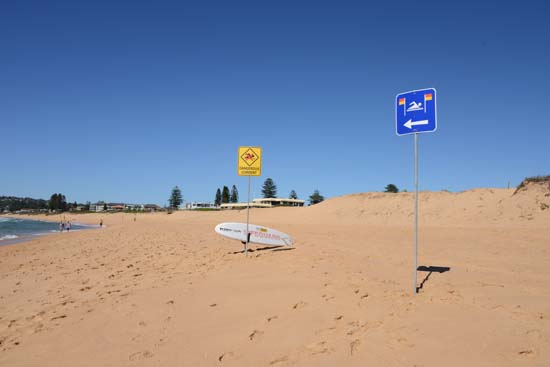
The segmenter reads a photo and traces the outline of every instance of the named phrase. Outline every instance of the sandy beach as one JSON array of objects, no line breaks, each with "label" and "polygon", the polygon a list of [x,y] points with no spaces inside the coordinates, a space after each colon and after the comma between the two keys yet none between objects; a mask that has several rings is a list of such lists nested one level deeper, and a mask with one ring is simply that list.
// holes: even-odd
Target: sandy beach
[{"label": "sandy beach", "polygon": [[218,236],[213,229],[218,222],[246,221],[246,211],[190,212],[143,214],[66,214],[68,220],[96,225],[102,217],[106,228],[45,236],[30,242],[0,247],[0,366],[379,366],[549,366],[550,362],[550,213],[550,188],[545,184],[530,184],[515,194],[513,189],[475,189],[460,193],[424,192],[420,194],[419,264],[427,269],[418,273],[420,293],[413,295],[413,193],[363,193],[334,198],[312,207],[260,209],[251,210],[251,222],[285,231],[295,237],[295,248],[268,249],[254,245],[246,258],[242,253],[242,244]]}]

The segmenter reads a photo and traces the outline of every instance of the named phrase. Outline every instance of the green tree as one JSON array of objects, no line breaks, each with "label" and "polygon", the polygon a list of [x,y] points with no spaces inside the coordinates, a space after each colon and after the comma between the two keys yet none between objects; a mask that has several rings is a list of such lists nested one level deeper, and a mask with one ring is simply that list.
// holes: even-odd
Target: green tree
[{"label": "green tree", "polygon": [[174,209],[178,209],[182,202],[182,196],[181,191],[178,186],[175,186],[172,190],[172,192],[169,200],[169,204],[170,208]]},{"label": "green tree", "polygon": [[48,205],[49,210],[59,211],[65,211],[67,210],[67,206],[66,197],[60,193],[55,193],[51,195]]},{"label": "green tree", "polygon": [[310,205],[313,205],[321,202],[324,201],[324,197],[320,194],[318,190],[314,190],[313,194],[309,196],[309,199]]},{"label": "green tree", "polygon": [[292,199],[298,199],[298,197],[295,191],[293,190],[292,189],[289,195],[289,198]]},{"label": "green tree", "polygon": [[262,189],[263,198],[276,198],[277,196],[277,187],[273,180],[271,178],[267,178],[264,182]]},{"label": "green tree", "polygon": [[48,208],[52,211],[57,210],[59,199],[58,201],[58,197],[57,193],[53,193],[55,194],[52,194],[48,203]]},{"label": "green tree", "polygon": [[390,193],[398,193],[399,191],[399,189],[393,184],[389,184],[385,187],[385,191],[383,192]]},{"label": "green tree", "polygon": [[233,185],[231,190],[230,201],[232,203],[238,203],[238,191],[235,185]]},{"label": "green tree", "polygon": [[215,199],[215,201],[214,202],[216,206],[218,206],[220,205],[222,201],[222,197],[221,190],[218,188],[216,192]]},{"label": "green tree", "polygon": [[59,206],[59,210],[64,211],[66,211],[68,207],[65,195],[58,193]]},{"label": "green tree", "polygon": [[221,199],[222,197],[222,203],[229,203],[230,201],[230,192],[227,186],[223,186],[222,194]]}]

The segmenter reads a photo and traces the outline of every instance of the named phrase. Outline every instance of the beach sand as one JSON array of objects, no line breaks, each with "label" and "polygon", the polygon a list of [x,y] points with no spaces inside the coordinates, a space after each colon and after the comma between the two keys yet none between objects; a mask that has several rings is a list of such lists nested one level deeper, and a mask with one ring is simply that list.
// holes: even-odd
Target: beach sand
[{"label": "beach sand", "polygon": [[246,211],[156,213],[135,215],[129,214],[99,214],[65,215],[75,222],[98,224],[101,217],[107,228],[45,236],[30,242],[0,247],[0,366],[387,366],[550,366],[550,211],[550,189],[544,184],[531,184],[519,192],[503,189],[476,189],[461,193],[429,192],[420,193],[419,266],[448,267],[448,272],[419,271],[417,280],[423,286],[418,295],[413,294],[414,247],[413,236],[413,193],[364,193],[335,198],[311,207],[260,209],[251,210],[251,222],[285,231],[295,238],[295,248],[273,250],[254,245],[246,258],[242,252],[243,244],[217,236],[213,226],[224,221],[246,221]]}]

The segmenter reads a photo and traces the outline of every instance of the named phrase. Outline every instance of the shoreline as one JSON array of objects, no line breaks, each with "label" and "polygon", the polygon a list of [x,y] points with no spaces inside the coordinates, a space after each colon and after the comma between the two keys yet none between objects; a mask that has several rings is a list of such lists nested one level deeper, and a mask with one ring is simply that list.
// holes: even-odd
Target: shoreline
[{"label": "shoreline", "polygon": [[[0,218],[23,219],[38,221],[45,222],[55,222],[59,223],[61,218],[54,218],[57,216],[70,216],[74,214],[67,212],[67,214],[54,214],[56,215],[48,214],[0,214]],[[90,223],[78,222],[76,221],[69,219],[72,223],[85,226],[89,226],[94,225]],[[76,214],[79,215],[84,215],[95,214],[93,213],[86,213],[82,214]]]},{"label": "shoreline", "polygon": [[[56,229],[52,229],[36,230],[36,232],[6,234],[0,238],[0,246],[7,246],[29,242],[47,236],[64,233],[71,233],[89,230],[100,227],[97,225],[88,224],[74,221],[71,221],[72,227],[70,231],[60,231]],[[30,218],[20,215],[2,215],[0,218],[3,218],[17,220],[32,222],[49,223],[58,223],[58,221],[49,220],[45,220],[42,218]]]}]

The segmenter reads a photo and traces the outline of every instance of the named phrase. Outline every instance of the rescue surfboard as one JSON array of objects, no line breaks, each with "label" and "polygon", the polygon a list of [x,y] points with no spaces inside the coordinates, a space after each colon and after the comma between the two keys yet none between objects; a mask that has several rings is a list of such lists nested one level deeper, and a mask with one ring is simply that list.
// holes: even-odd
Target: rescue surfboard
[{"label": "rescue surfboard", "polygon": [[[249,224],[249,235],[250,233],[249,243],[268,245],[273,246],[291,246],[294,244],[292,237],[285,233],[266,227],[253,224]],[[218,224],[215,228],[215,232],[227,238],[236,240],[246,243],[246,223],[241,223],[229,222]]]}]

